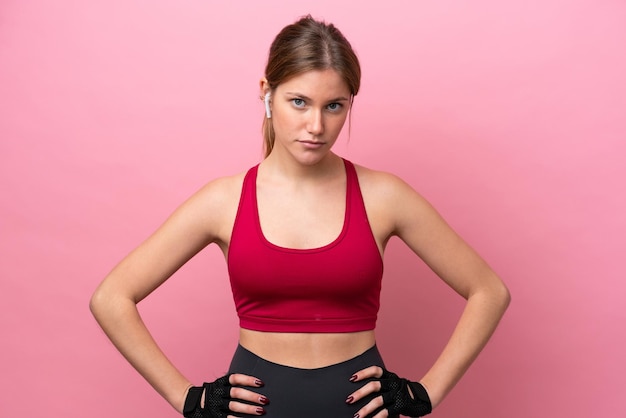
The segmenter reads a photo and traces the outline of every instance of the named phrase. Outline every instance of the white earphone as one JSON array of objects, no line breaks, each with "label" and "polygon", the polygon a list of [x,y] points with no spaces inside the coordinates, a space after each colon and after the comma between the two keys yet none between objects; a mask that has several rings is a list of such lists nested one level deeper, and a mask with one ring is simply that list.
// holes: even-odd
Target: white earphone
[{"label": "white earphone", "polygon": [[264,97],[264,101],[266,113],[266,116],[268,119],[271,118],[270,100],[270,96],[271,96],[270,92],[267,92]]}]

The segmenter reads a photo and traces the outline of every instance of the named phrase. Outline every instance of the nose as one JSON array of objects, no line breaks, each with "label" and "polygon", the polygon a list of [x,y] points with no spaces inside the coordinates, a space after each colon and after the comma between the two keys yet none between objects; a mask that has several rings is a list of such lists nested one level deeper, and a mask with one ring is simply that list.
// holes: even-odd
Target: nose
[{"label": "nose", "polygon": [[323,114],[321,109],[311,109],[310,112],[309,117],[307,121],[307,130],[309,134],[317,136],[321,135],[324,132]]}]

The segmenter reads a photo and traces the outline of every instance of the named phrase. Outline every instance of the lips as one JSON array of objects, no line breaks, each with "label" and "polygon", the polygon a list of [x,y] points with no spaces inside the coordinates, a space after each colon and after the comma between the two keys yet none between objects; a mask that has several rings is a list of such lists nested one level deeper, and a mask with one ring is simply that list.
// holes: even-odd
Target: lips
[{"label": "lips", "polygon": [[299,142],[305,145],[318,147],[324,145],[325,143],[325,142],[309,140],[299,140]]}]

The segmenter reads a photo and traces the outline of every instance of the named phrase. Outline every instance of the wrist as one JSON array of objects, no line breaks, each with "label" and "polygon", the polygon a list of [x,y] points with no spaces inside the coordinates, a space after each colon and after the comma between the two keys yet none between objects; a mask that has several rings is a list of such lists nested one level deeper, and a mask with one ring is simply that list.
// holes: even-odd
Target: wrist
[{"label": "wrist", "polygon": [[425,391],[430,401],[431,405],[433,409],[441,402],[441,398],[437,396],[437,395],[432,387],[432,384],[429,382],[427,382],[423,379],[417,382],[421,384]]},{"label": "wrist", "polygon": [[183,414],[186,399],[190,389],[194,386],[189,382],[184,386],[182,391],[179,390],[176,397],[170,402],[173,407],[181,414]]},{"label": "wrist", "polygon": [[430,391],[427,385],[422,381],[418,381],[418,383],[422,385],[426,392],[430,400]]}]

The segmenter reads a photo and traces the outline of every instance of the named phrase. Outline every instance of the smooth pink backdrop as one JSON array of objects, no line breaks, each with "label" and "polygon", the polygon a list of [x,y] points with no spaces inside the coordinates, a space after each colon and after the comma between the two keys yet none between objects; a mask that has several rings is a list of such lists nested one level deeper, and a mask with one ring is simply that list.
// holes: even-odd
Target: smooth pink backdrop
[{"label": "smooth pink backdrop", "polygon": [[[626,229],[626,58],[626,4],[622,1],[403,1],[228,2],[145,0],[76,1],[4,0],[0,5],[0,237],[0,416],[100,417],[179,416],[122,360],[87,311],[89,295],[112,266],[147,235],[188,195],[212,178],[245,170],[261,158],[260,124],[263,112],[257,90],[269,44],[279,29],[307,12],[336,23],[351,41],[363,64],[363,85],[354,105],[350,138],[345,134],[336,147],[338,153],[364,165],[397,173],[425,195],[502,276],[512,291],[513,303],[489,346],[433,417],[624,417],[625,284],[622,262]],[[189,263],[139,307],[164,350],[188,377],[197,383],[223,375],[236,341],[236,320],[222,255],[212,246]],[[462,309],[462,301],[396,240],[388,246],[378,342],[391,370],[418,379],[436,358]]]}]

